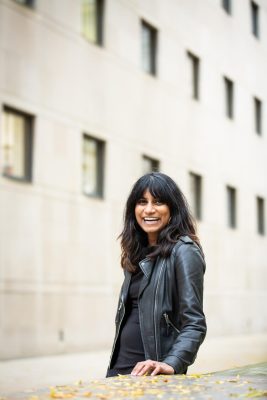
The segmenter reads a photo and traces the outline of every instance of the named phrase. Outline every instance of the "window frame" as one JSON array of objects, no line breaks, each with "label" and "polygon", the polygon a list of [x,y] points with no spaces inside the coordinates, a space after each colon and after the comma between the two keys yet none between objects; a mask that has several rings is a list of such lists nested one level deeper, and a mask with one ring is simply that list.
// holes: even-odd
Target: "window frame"
[{"label": "window frame", "polygon": [[3,105],[2,112],[2,120],[4,117],[4,112],[9,113],[21,117],[23,117],[25,130],[24,133],[23,149],[24,155],[24,164],[23,168],[24,170],[24,174],[22,177],[15,175],[9,174],[2,170],[2,176],[9,179],[20,182],[28,183],[32,182],[33,170],[33,163],[34,129],[34,122],[35,118],[33,115],[13,107],[7,105]]},{"label": "window frame", "polygon": [[[104,199],[104,182],[105,160],[106,143],[105,141],[87,133],[83,133],[82,138],[82,191],[84,195],[93,198]],[[83,168],[85,163],[84,156],[85,155],[84,150],[84,146],[85,140],[91,140],[95,142],[97,146],[97,150],[96,171],[97,174],[96,179],[96,190],[91,193],[85,191],[84,186],[84,173]]]},{"label": "window frame", "polygon": [[154,172],[159,172],[160,170],[160,160],[149,156],[145,154],[142,155],[143,166],[144,167],[144,162],[147,161],[151,162],[152,167],[150,171],[145,171],[145,170],[143,167],[143,172],[145,173]]},{"label": "window frame", "polygon": [[225,76],[223,77],[224,83],[224,88],[225,108],[225,113],[228,118],[232,120],[234,119],[234,81],[229,78]]},{"label": "window frame", "polygon": [[262,236],[265,236],[265,199],[262,197],[257,195],[256,200],[257,226],[257,233]]},{"label": "window frame", "polygon": [[262,102],[259,98],[255,97],[254,98],[254,128],[256,133],[260,136],[262,135]]},{"label": "window frame", "polygon": [[191,74],[192,88],[191,97],[195,100],[200,100],[200,58],[196,55],[190,51],[187,51],[187,56],[190,61],[191,67]]},{"label": "window frame", "polygon": [[22,2],[18,0],[14,0],[16,3],[24,7],[33,8],[34,8],[35,4],[35,0],[26,0],[23,2]]},{"label": "window frame", "polygon": [[228,227],[232,229],[236,229],[237,227],[237,189],[232,186],[228,185],[226,186],[227,202],[227,223]]},{"label": "window frame", "polygon": [[104,12],[105,0],[95,0],[96,13],[95,18],[95,34],[96,38],[95,40],[91,40],[88,35],[86,35],[84,27],[85,25],[84,17],[83,12],[83,3],[87,0],[81,0],[83,1],[81,10],[82,28],[82,34],[85,39],[92,44],[102,47],[104,44]]},{"label": "window frame", "polygon": [[[158,72],[157,64],[158,52],[158,29],[156,28],[145,20],[141,18],[140,24],[141,22],[141,55],[142,67],[143,71],[152,76],[156,77]],[[145,66],[144,53],[143,31],[145,28],[149,33],[150,38],[149,55],[149,66],[148,71]]]},{"label": "window frame", "polygon": [[221,3],[222,7],[227,14],[231,15],[232,13],[232,5],[231,0],[222,0]]},{"label": "window frame", "polygon": [[259,19],[259,6],[255,1],[251,0],[250,3],[251,22],[251,30],[254,37],[258,39],[260,38],[260,34]]},{"label": "window frame", "polygon": [[189,172],[190,183],[190,187],[193,212],[194,216],[198,221],[202,221],[203,217],[203,179],[201,175],[191,171],[192,172]]}]

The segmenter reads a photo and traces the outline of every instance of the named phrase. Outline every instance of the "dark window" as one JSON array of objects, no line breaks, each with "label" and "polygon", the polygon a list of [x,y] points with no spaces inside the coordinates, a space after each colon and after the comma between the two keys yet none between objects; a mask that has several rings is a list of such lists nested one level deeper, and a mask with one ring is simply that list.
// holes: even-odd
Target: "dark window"
[{"label": "dark window", "polygon": [[255,126],[255,130],[260,136],[262,133],[262,103],[259,99],[255,98],[254,99],[254,116]]},{"label": "dark window", "polygon": [[259,8],[257,4],[255,2],[251,1],[251,16],[252,32],[255,37],[259,38]]},{"label": "dark window", "polygon": [[236,189],[232,188],[234,187],[227,186],[227,204],[228,222],[228,226],[232,228],[234,228],[237,226],[236,209]]},{"label": "dark window", "polygon": [[231,0],[222,0],[222,6],[227,13],[230,14],[231,14]]},{"label": "dark window", "polygon": [[143,172],[144,174],[149,173],[155,171],[159,171],[160,167],[160,163],[159,160],[149,157],[145,155],[144,155],[142,159],[143,163]]},{"label": "dark window", "polygon": [[31,181],[32,177],[32,159],[33,137],[33,116],[11,108],[9,107],[4,107],[2,118],[2,126],[1,151],[2,155],[1,160],[1,169],[4,176],[17,179],[23,181]]},{"label": "dark window", "polygon": [[265,220],[264,203],[264,199],[260,197],[258,197],[256,198],[257,204],[257,232],[262,235],[266,234],[265,233]]},{"label": "dark window", "polygon": [[228,117],[231,119],[233,119],[234,115],[234,82],[229,79],[225,77],[224,76],[225,95],[225,108],[227,117]]},{"label": "dark window", "polygon": [[141,21],[142,43],[142,66],[144,71],[150,74],[155,75],[156,75],[157,71],[157,30],[145,21]]},{"label": "dark window", "polygon": [[16,2],[22,5],[28,6],[29,7],[33,7],[34,5],[34,0],[15,0]]},{"label": "dark window", "polygon": [[194,173],[190,173],[190,187],[192,203],[192,209],[194,216],[199,220],[203,219],[202,218],[202,177],[199,175]]},{"label": "dark window", "polygon": [[191,66],[191,80],[192,84],[191,85],[192,89],[191,94],[192,92],[192,98],[199,100],[199,84],[200,66],[200,62],[199,58],[190,52],[187,52]]},{"label": "dark window", "polygon": [[103,28],[104,6],[104,0],[82,0],[82,32],[85,38],[91,42],[98,45],[103,45]]},{"label": "dark window", "polygon": [[103,197],[104,173],[104,151],[105,143],[102,141],[85,134],[83,136],[83,192],[87,195],[97,197]]}]

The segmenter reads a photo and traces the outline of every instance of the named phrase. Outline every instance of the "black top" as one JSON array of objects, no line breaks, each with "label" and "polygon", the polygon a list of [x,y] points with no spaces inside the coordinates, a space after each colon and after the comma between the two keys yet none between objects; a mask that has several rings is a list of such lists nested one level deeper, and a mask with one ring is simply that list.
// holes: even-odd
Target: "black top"
[{"label": "black top", "polygon": [[133,369],[137,362],[145,360],[144,349],[141,334],[139,320],[138,297],[140,284],[143,276],[142,270],[138,267],[136,273],[132,275],[131,282],[127,299],[126,304],[125,316],[122,325],[120,334],[117,343],[117,347],[114,360],[113,369],[120,370],[129,369]]}]

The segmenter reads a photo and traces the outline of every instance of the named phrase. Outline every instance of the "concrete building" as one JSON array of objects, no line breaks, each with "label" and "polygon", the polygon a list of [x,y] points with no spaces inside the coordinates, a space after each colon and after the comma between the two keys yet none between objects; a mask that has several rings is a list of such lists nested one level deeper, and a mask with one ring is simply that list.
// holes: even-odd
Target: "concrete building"
[{"label": "concrete building", "polygon": [[122,227],[123,207],[132,184],[144,171],[157,168],[173,177],[187,196],[198,222],[198,230],[206,254],[205,307],[208,324],[208,339],[225,336],[228,340],[242,334],[262,347],[262,356],[266,358],[267,306],[267,238],[266,234],[267,164],[267,120],[266,115],[267,89],[267,0],[261,0],[152,0],[0,0],[0,170],[0,355],[1,359],[108,348],[112,343],[114,331],[114,316],[118,293],[123,276],[119,263],[120,247],[116,239]]}]

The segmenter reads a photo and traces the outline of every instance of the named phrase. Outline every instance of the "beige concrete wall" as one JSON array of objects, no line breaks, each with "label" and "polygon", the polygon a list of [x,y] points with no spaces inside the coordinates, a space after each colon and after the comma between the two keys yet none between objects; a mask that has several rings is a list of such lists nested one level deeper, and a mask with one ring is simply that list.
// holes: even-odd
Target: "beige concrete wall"
[{"label": "beige concrete wall", "polygon": [[[267,157],[265,104],[267,100],[266,61],[267,16],[266,3],[259,0],[261,37],[259,41],[250,34],[249,17],[249,2],[234,1],[233,16],[228,16],[221,8],[219,1],[138,1],[115,0],[107,2],[105,25],[105,43],[103,48],[92,45],[81,36],[79,0],[38,0],[33,10],[21,6],[10,0],[0,0],[0,103],[35,114],[33,181],[30,185],[0,178],[0,358],[6,358],[105,348],[111,345],[114,331],[114,313],[122,275],[119,265],[119,244],[115,239],[120,232],[124,203],[134,181],[142,173],[141,156],[145,154],[161,160],[162,171],[171,175],[190,199],[189,171],[203,175],[203,221],[199,223],[199,230],[207,260],[205,307],[209,330],[208,337],[264,334],[267,330],[266,288],[267,276],[267,236],[260,237],[256,232],[255,196],[267,197]],[[89,198],[82,194],[82,136],[84,132],[106,141],[105,187],[103,200]],[[145,19],[159,29],[158,77],[152,77],[141,71],[140,48],[140,17]],[[190,71],[186,54],[188,50],[201,58],[200,101],[190,99]],[[238,199],[238,227],[235,231],[226,227],[226,184],[236,186]],[[223,74],[235,82],[235,118],[230,122],[224,112]],[[253,130],[253,95],[263,101],[263,135],[259,138]]]}]

